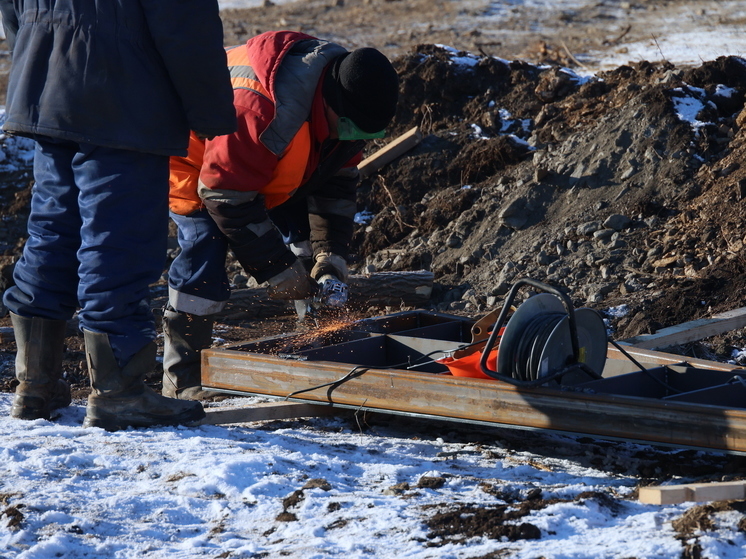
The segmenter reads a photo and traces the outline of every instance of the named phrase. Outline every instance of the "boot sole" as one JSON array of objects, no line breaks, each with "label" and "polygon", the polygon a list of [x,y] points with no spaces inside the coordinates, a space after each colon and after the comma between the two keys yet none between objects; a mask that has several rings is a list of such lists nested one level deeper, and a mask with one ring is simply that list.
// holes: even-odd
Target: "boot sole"
[{"label": "boot sole", "polygon": [[16,404],[14,403],[11,408],[11,417],[16,419],[27,420],[45,419],[49,420],[51,416],[51,410],[39,406],[23,404]]},{"label": "boot sole", "polygon": [[129,417],[120,415],[95,413],[94,415],[87,414],[83,423],[83,427],[96,427],[104,429],[108,431],[117,431],[126,429],[130,427],[137,428],[145,428],[161,426],[196,426],[200,421],[206,417],[205,411],[199,407],[199,409],[175,416],[170,416],[166,418],[162,416],[140,413],[136,416]]},{"label": "boot sole", "polygon": [[53,411],[59,409],[69,406],[72,400],[64,397],[57,401],[52,401],[48,403],[45,398],[33,396],[21,396],[16,393],[11,409],[11,417],[16,419],[29,420],[44,419],[49,420]]}]

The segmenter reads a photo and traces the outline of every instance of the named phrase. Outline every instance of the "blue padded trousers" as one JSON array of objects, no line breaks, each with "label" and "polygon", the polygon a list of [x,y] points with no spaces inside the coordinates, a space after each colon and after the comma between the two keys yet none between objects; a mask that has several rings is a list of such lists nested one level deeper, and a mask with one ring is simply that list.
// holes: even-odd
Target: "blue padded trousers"
[{"label": "blue padded trousers", "polygon": [[226,272],[227,240],[207,211],[203,209],[184,216],[172,212],[171,216],[178,228],[178,242],[181,250],[170,266],[169,273],[169,301],[173,309],[183,312],[203,316],[213,314],[222,310],[230,295],[229,281]]},{"label": "blue padded trousers", "polygon": [[158,280],[165,266],[168,225],[168,192],[169,158],[165,156],[38,137],[34,163],[35,184],[32,190],[31,209],[28,224],[29,237],[14,272],[15,285],[4,293],[4,303],[10,311],[21,316],[68,320],[79,307],[80,328],[108,335],[117,360],[121,366],[155,337],[155,327],[150,305],[150,285]]}]

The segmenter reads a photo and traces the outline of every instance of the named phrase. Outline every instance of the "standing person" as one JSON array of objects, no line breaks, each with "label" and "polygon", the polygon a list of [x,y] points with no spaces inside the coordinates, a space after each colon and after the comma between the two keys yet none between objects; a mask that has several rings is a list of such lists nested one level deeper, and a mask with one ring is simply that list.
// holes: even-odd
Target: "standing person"
[{"label": "standing person", "polygon": [[[327,278],[347,282],[347,260],[356,209],[355,195],[359,177],[357,167],[366,139],[380,138],[395,115],[398,96],[398,75],[387,58],[374,48],[362,48],[349,52],[342,46],[301,33],[282,31],[264,33],[227,52],[238,122],[237,132],[205,142],[192,135],[188,158],[171,158],[171,215],[178,226],[181,251],[169,270],[169,305],[164,313],[164,394],[185,399],[205,398],[200,385],[200,350],[210,346],[213,321],[211,315],[222,309],[230,294],[225,269],[226,252],[229,247],[243,268],[260,283],[268,280],[270,297],[300,300],[310,297],[318,287],[316,282]],[[307,260],[311,275],[300,261]]]},{"label": "standing person", "polygon": [[31,212],[28,223],[29,237],[14,272],[15,286],[4,292],[4,305],[10,310],[17,343],[16,374],[19,381],[10,415],[22,419],[49,418],[51,411],[70,404],[70,388],[60,376],[66,324],[78,307],[92,389],[83,425],[109,429],[189,422],[205,417],[200,403],[165,398],[144,385],[145,375],[154,368],[156,355],[154,322],[149,303],[149,285],[159,278],[166,261],[169,156],[186,154],[190,130],[207,137],[231,133],[237,127],[216,0],[0,0],[3,22],[12,52],[4,131],[33,138],[36,142]]}]

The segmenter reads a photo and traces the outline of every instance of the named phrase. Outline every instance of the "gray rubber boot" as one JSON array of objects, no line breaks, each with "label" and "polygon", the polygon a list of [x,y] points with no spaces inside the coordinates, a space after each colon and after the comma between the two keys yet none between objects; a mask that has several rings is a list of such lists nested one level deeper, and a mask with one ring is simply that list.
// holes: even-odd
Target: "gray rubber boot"
[{"label": "gray rubber boot", "polygon": [[212,332],[214,320],[209,316],[201,316],[177,311],[170,308],[166,308],[163,315],[163,327],[164,337],[162,394],[168,397],[186,400],[215,400],[221,397],[215,392],[203,390],[201,386],[201,350],[209,348],[212,342]]},{"label": "gray rubber boot", "polygon": [[154,341],[148,344],[130,359],[124,367],[120,367],[117,363],[107,335],[84,330],[85,344],[92,391],[89,397],[84,427],[100,427],[110,431],[114,431],[131,427],[148,427],[158,425],[171,425],[192,424],[204,418],[205,413],[200,402],[183,401],[165,397],[153,391],[144,381],[145,375],[154,368],[157,349]]},{"label": "gray rubber boot", "polygon": [[53,320],[36,317],[24,317],[10,313],[17,346],[17,350],[15,362],[16,376],[19,382],[11,409],[11,417],[30,420],[42,418],[49,419],[53,410],[68,406],[71,402],[70,386],[62,378],[62,358],[66,328],[66,320]]}]

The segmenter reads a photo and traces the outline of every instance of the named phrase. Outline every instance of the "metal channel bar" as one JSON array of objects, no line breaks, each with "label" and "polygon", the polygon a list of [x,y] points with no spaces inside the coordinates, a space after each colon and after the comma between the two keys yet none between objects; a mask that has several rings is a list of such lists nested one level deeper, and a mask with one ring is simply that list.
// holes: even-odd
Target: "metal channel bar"
[{"label": "metal channel bar", "polygon": [[[374,411],[413,414],[444,419],[535,429],[540,429],[676,446],[746,453],[746,410],[682,402],[664,401],[648,398],[576,392],[541,387],[532,389],[519,388],[499,381],[456,377],[394,369],[367,369],[363,374],[333,387],[319,388],[304,393],[295,400],[370,409]],[[205,387],[228,391],[282,397],[341,379],[353,369],[355,365],[322,361],[291,361],[267,355],[224,349],[210,349],[202,352],[202,383]],[[651,362],[657,352],[645,350],[645,362]]]}]

